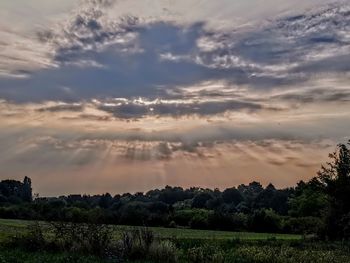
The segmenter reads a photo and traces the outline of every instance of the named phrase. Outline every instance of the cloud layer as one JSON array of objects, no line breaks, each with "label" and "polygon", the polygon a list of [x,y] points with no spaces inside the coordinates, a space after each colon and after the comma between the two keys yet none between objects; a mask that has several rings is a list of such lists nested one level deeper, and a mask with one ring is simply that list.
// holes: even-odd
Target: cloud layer
[{"label": "cloud layer", "polygon": [[[149,98],[166,97],[180,87],[196,85],[205,81],[223,81],[233,85],[245,85],[252,89],[270,89],[274,88],[285,89],[290,85],[298,85],[316,77],[321,77],[325,74],[349,74],[350,39],[347,33],[349,29],[349,5],[343,4],[327,6],[301,15],[280,18],[259,26],[252,26],[238,30],[227,30],[214,31],[207,28],[205,22],[196,22],[188,24],[129,16],[113,19],[107,15],[106,7],[110,7],[114,3],[90,1],[75,11],[67,21],[53,29],[44,30],[37,32],[38,39],[47,50],[51,54],[45,60],[45,67],[41,66],[44,61],[38,63],[42,69],[32,72],[25,66],[18,65],[9,75],[23,78],[0,79],[1,88],[0,95],[5,98],[17,101],[74,100],[89,99],[101,97],[135,97],[140,96]],[[7,56],[4,60],[10,63],[20,59]],[[3,73],[10,67],[5,64]],[[34,63],[30,60],[23,63]]]}]

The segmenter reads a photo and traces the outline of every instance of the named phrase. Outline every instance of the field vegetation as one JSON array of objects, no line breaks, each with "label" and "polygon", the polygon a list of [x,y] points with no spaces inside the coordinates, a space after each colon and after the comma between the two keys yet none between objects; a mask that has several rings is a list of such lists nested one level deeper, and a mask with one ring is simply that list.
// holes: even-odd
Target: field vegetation
[{"label": "field vegetation", "polygon": [[303,239],[298,236],[281,235],[271,236],[271,234],[251,233],[247,236],[238,236],[234,233],[216,232],[216,236],[211,236],[209,231],[191,230],[185,234],[183,229],[169,230],[155,228],[151,229],[141,227],[130,227],[124,226],[120,228],[108,225],[54,222],[29,222],[6,220],[1,222],[1,232],[11,230],[2,239],[0,244],[0,262],[83,262],[103,262],[107,263],[120,262],[166,262],[171,263],[184,262],[193,263],[256,262],[350,262],[350,245],[346,242],[325,242]]}]

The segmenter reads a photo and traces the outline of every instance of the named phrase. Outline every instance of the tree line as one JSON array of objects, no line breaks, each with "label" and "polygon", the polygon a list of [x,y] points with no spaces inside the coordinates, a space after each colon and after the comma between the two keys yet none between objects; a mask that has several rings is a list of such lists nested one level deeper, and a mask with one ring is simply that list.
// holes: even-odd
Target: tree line
[{"label": "tree line", "polygon": [[49,198],[42,197],[32,198],[31,180],[26,176],[23,182],[13,180],[5,180],[0,182],[0,217],[5,218],[30,219],[52,221],[89,222],[100,223],[153,226],[240,231],[271,232],[309,234],[326,239],[350,239],[350,140],[348,144],[340,144],[335,152],[329,155],[330,161],[322,167],[316,176],[307,182],[301,181],[294,187],[279,189],[271,184],[264,187],[258,182],[253,182],[247,185],[242,184],[237,187],[228,188],[224,190],[193,187],[186,189],[168,186],[162,189],[156,189],[145,192],[118,194],[113,196],[108,193],[100,195],[72,195]]}]

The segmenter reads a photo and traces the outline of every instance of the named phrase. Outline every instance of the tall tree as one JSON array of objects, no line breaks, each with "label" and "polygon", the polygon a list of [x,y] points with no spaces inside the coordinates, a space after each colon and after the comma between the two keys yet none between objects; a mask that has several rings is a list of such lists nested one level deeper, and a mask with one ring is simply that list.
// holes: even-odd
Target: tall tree
[{"label": "tall tree", "polygon": [[350,239],[350,148],[349,150],[350,141],[346,144],[339,144],[337,150],[329,155],[332,160],[326,164],[328,165],[322,167],[318,174],[318,178],[325,188],[326,193],[330,196],[330,208],[327,220],[327,235],[331,238]]},{"label": "tall tree", "polygon": [[22,194],[22,199],[27,202],[31,202],[32,200],[32,192],[31,179],[29,177],[25,176],[23,183]]}]

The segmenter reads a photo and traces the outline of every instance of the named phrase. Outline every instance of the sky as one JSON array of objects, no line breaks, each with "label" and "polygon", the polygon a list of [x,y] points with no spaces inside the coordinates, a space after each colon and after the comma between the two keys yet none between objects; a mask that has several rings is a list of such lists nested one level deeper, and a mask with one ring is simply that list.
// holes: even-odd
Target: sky
[{"label": "sky", "polygon": [[169,185],[186,187],[195,186],[223,189],[256,180],[265,185],[271,182],[278,187],[293,186],[300,180],[312,178],[335,149],[337,144],[350,139],[350,4],[346,1],[316,0],[163,0],[52,0],[1,0],[0,8],[0,179],[32,177],[35,192],[43,196],[79,193],[93,194],[106,192],[117,193],[144,191]]}]

